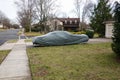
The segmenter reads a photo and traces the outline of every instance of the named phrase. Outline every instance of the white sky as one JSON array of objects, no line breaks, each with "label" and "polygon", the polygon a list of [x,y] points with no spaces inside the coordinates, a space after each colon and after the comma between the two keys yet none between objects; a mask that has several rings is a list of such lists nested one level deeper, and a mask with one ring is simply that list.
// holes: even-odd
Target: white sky
[{"label": "white sky", "polygon": [[16,18],[17,14],[16,16],[16,5],[14,3],[15,0],[0,0],[0,9],[8,18],[12,19],[12,20]]},{"label": "white sky", "polygon": [[[17,16],[16,12],[17,10],[16,5],[14,3],[15,0],[0,0],[0,10],[4,13],[5,13],[6,16],[12,20],[16,20],[15,19]],[[74,6],[73,5],[74,1],[73,3],[74,0],[58,0],[59,3],[61,7],[60,8],[60,12],[67,13],[65,14],[69,17],[72,17],[73,16],[73,12]],[[110,0],[113,1],[117,1],[115,0]],[[119,1],[120,1],[120,0],[116,0]]]},{"label": "white sky", "polygon": [[[58,4],[59,3],[61,7],[60,8],[60,12],[64,14],[63,17],[65,15],[69,17],[72,17],[73,13],[74,5],[73,7],[74,3],[73,1],[75,0],[58,0]],[[62,15],[61,14],[61,16],[62,16]]]}]

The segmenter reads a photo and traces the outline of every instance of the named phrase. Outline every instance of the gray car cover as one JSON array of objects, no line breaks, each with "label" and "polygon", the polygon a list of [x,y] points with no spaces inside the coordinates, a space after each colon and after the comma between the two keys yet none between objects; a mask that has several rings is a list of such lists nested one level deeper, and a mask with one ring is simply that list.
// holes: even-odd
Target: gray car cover
[{"label": "gray car cover", "polygon": [[50,32],[46,34],[41,36],[37,36],[33,38],[32,42],[34,43],[32,44],[44,46],[49,46],[62,45],[66,45],[75,44],[87,42],[89,39],[87,35],[83,34],[79,35],[75,34],[72,34],[66,31],[52,31],[54,32]]}]

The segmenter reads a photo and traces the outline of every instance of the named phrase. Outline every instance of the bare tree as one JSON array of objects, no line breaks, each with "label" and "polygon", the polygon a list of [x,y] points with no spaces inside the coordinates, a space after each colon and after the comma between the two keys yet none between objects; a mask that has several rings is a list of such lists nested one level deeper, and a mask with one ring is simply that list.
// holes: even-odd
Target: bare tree
[{"label": "bare tree", "polygon": [[82,16],[82,22],[84,22],[86,18],[90,17],[91,15],[92,10],[93,12],[94,4],[90,1],[86,0],[84,7],[83,5]]},{"label": "bare tree", "polygon": [[[89,22],[89,19],[92,14],[91,12],[94,10],[94,5],[90,0],[90,2],[87,0],[86,1],[84,6],[83,6],[81,19],[81,23],[84,23]],[[83,29],[83,27],[85,26],[81,25],[81,29]],[[85,21],[86,20],[88,21]]]},{"label": "bare tree", "polygon": [[[74,11],[78,18],[80,18],[81,18],[80,15],[81,17],[81,9],[82,5],[81,7],[82,0],[74,0],[74,4],[75,8]],[[81,24],[79,24],[79,29],[81,29]],[[80,20],[81,23],[81,19]]]},{"label": "bare tree", "polygon": [[47,26],[46,28],[46,23],[45,23],[51,15],[52,14],[54,14],[53,11],[55,7],[54,8],[55,4],[54,4],[56,0],[34,0],[35,5],[36,17],[37,21],[38,20],[39,25],[40,25],[43,27],[43,31],[46,32]]},{"label": "bare tree", "polygon": [[74,0],[74,4],[75,8],[74,10],[76,15],[77,15],[78,18],[80,18],[80,28],[82,31],[82,23],[85,23],[85,19],[89,17],[91,15],[91,11],[93,8],[93,3],[90,3],[93,1],[85,0]]},{"label": "bare tree", "polygon": [[81,6],[82,0],[74,0],[74,2],[75,10],[74,10],[78,18],[80,18],[81,12],[80,13],[81,9]]},{"label": "bare tree", "polygon": [[9,18],[5,16],[5,15],[1,10],[0,13],[0,24],[1,22],[3,24],[3,28],[7,27],[5,28],[10,28],[11,26],[11,24]]},{"label": "bare tree", "polygon": [[5,16],[3,12],[1,10],[0,13],[0,21],[3,20],[3,19]]},{"label": "bare tree", "polygon": [[34,15],[34,0],[21,0],[19,1],[14,3],[17,5],[18,9],[18,20],[21,26],[25,28],[25,30],[31,32],[31,26],[33,21]]},{"label": "bare tree", "polygon": [[41,21],[45,20],[43,19],[46,18],[51,14],[53,9],[54,9],[54,6],[55,0],[34,0],[36,12],[37,19],[40,21]]}]

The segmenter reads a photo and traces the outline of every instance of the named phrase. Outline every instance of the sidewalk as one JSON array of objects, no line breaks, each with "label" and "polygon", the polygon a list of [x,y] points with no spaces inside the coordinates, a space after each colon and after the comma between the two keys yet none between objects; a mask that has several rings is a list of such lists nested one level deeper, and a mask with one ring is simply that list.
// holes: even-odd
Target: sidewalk
[{"label": "sidewalk", "polygon": [[16,43],[4,43],[4,44],[0,46],[0,50],[11,50],[14,46]]},{"label": "sidewalk", "polygon": [[26,45],[23,39],[21,40],[17,40],[19,41],[15,44],[14,45],[11,52],[9,54],[6,58],[2,63],[0,66],[0,80],[31,80],[31,76],[29,67],[28,58],[26,52]]}]

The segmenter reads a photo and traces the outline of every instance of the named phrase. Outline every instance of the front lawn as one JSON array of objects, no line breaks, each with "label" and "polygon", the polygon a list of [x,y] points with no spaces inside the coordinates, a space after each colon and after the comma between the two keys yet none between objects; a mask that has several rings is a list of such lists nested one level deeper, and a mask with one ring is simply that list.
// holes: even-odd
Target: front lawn
[{"label": "front lawn", "polygon": [[11,50],[0,50],[0,65],[2,61],[3,61],[10,51]]},{"label": "front lawn", "polygon": [[43,34],[40,34],[40,32],[25,32],[25,35],[29,37],[39,36]]},{"label": "front lawn", "polygon": [[1,29],[0,27],[0,32],[7,30],[5,29]]},{"label": "front lawn", "polygon": [[15,43],[19,40],[15,39],[11,39],[13,40],[8,40],[7,43]]},{"label": "front lawn", "polygon": [[32,42],[32,39],[26,39],[25,42]]},{"label": "front lawn", "polygon": [[120,78],[120,64],[118,63],[117,63],[115,54],[112,52],[111,47],[110,48],[111,43],[99,43],[97,44],[81,44],[75,45],[61,46],[43,47],[38,47],[28,48],[27,51],[29,58],[32,75],[33,80],[119,80]]}]

